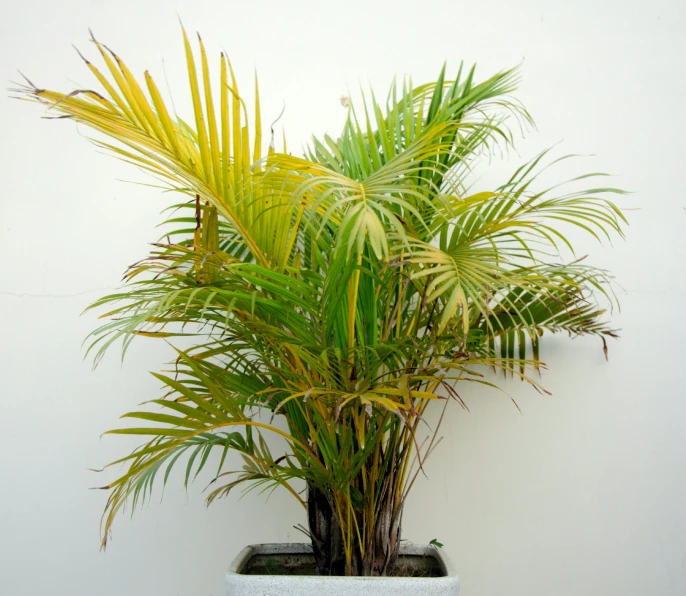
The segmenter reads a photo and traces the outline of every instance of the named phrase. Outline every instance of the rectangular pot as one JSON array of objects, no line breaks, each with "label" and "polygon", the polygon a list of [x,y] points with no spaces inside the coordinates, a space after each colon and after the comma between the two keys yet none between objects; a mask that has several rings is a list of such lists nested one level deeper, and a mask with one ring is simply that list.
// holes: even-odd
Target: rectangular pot
[{"label": "rectangular pot", "polygon": [[432,596],[459,596],[459,580],[453,567],[441,550],[428,546],[404,545],[400,547],[400,557],[432,557],[437,565],[443,577],[336,577],[312,575],[245,574],[255,560],[269,561],[271,556],[287,555],[295,557],[299,555],[312,555],[311,544],[297,543],[251,545],[243,549],[231,564],[226,576],[226,596],[407,596],[411,595]]}]

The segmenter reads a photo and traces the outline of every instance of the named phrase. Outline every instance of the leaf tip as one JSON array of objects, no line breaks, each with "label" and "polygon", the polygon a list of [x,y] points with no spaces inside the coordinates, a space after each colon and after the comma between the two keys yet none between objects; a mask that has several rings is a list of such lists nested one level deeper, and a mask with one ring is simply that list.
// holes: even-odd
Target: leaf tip
[{"label": "leaf tip", "polygon": [[73,43],[72,46],[77,53],[80,57],[86,64],[90,66],[91,64],[91,62],[86,58],[85,57]]}]

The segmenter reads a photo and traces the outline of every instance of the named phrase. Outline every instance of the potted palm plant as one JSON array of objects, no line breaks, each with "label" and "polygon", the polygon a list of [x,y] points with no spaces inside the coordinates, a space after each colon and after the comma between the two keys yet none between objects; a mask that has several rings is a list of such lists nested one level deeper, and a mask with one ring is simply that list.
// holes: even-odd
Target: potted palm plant
[{"label": "potted palm plant", "polygon": [[[230,594],[266,593],[397,594],[424,590],[429,594],[457,594],[459,584],[452,568],[435,547],[402,547],[401,530],[405,499],[437,442],[438,422],[427,432],[426,412],[461,400],[454,385],[469,381],[493,387],[496,377],[483,375],[492,368],[542,389],[529,373],[539,366],[539,341],[545,331],[615,337],[596,299],[614,302],[607,273],[577,260],[565,262],[559,254],[574,248],[568,229],[576,228],[598,239],[621,231],[624,217],[608,196],[619,191],[610,188],[533,190],[532,182],[549,161],[545,152],[516,170],[509,180],[492,190],[472,192],[466,179],[479,160],[514,142],[508,125],[532,123],[526,110],[511,97],[518,73],[510,69],[477,83],[472,67],[447,78],[445,66],[435,83],[393,85],[385,103],[370,97],[349,105],[341,136],[314,138],[305,156],[297,157],[264,141],[257,85],[254,110],[241,97],[230,62],[221,54],[218,80],[212,79],[205,49],[199,39],[199,63],[183,32],[194,120],[187,122],[172,113],[149,72],[139,81],[116,54],[93,38],[105,66],[102,70],[84,58],[101,90],[50,91],[28,84],[20,88],[23,97],[45,104],[50,113],[93,128],[99,146],[156,177],[181,196],[166,224],[171,227],[145,258],[128,268],[124,290],[97,300],[90,308],[107,308],[105,324],[93,332],[90,348],[96,363],[118,339],[125,348],[135,336],[162,338],[193,337],[177,346],[172,371],[153,373],[165,388],[162,395],[140,411],[124,414],[137,423],[109,432],[145,437],[139,448],[113,463],[125,464],[124,473],[103,487],[110,492],[103,517],[103,547],[123,505],[138,506],[175,466],[185,466],[185,482],[212,467],[208,503],[239,487],[284,488],[306,511],[308,544],[249,546],[235,561],[227,578]],[[227,469],[229,451],[241,455],[243,469]],[[281,568],[304,576],[278,574]]]}]

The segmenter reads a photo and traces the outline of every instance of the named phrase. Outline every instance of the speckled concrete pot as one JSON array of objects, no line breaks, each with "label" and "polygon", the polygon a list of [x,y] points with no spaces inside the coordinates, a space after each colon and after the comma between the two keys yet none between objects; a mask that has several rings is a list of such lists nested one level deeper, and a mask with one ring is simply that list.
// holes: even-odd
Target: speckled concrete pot
[{"label": "speckled concrete pot", "polygon": [[243,573],[253,557],[285,554],[292,555],[307,555],[312,553],[311,545],[298,543],[252,545],[244,548],[232,562],[226,576],[226,596],[407,596],[411,595],[432,596],[459,596],[459,580],[453,566],[440,550],[425,546],[401,546],[400,555],[415,555],[435,558],[444,574],[444,577],[328,577],[312,575],[248,575]]}]

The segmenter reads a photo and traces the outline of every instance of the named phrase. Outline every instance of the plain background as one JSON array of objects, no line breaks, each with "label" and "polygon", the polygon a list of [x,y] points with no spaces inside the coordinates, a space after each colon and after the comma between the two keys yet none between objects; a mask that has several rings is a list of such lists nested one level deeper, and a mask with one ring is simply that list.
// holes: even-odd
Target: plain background
[{"label": "plain background", "polygon": [[[86,27],[117,51],[139,76],[148,67],[164,89],[166,75],[180,113],[189,114],[178,16],[190,31],[200,30],[211,54],[227,50],[247,90],[258,68],[266,120],[281,110],[291,149],[297,152],[311,133],[338,132],[345,114],[339,97],[370,81],[383,92],[394,74],[412,73],[416,84],[434,79],[445,59],[453,72],[461,60],[478,63],[481,76],[522,63],[523,82],[517,95],[534,115],[539,130],[528,132],[506,164],[496,163],[486,179],[509,170],[542,149],[560,142],[559,152],[593,154],[581,169],[612,172],[614,184],[635,192],[621,202],[631,222],[627,240],[599,246],[588,239],[584,246],[594,263],[612,269],[620,284],[621,312],[613,316],[623,338],[611,343],[608,363],[597,340],[548,339],[544,356],[551,369],[542,378],[553,397],[541,396],[513,381],[504,386],[523,410],[521,414],[503,393],[463,390],[470,414],[454,407],[443,430],[445,440],[410,499],[404,522],[404,537],[420,543],[439,538],[460,572],[464,596],[679,595],[686,593],[686,375],[683,356],[686,240],[686,201],[683,178],[686,155],[686,4],[681,0],[550,0],[281,2],[118,0],[5,2],[0,33],[0,79],[15,80],[18,67],[38,85],[66,90],[96,84],[69,44],[94,57]],[[0,595],[220,596],[223,569],[242,546],[256,542],[301,540],[292,526],[305,518],[284,492],[271,497],[234,495],[205,510],[200,480],[185,493],[178,478],[131,520],[122,515],[107,553],[98,552],[98,522],[107,494],[87,488],[105,484],[105,474],[90,472],[135,446],[124,439],[101,437],[102,432],[119,424],[118,415],[157,395],[157,382],[148,374],[170,357],[167,347],[150,340],[136,341],[123,367],[114,351],[94,373],[82,357],[81,341],[96,324],[95,315],[78,316],[89,302],[117,285],[125,266],[144,256],[168,198],[157,190],[120,181],[143,178],[123,164],[98,154],[71,122],[42,120],[43,108],[2,98],[1,110],[0,306]]]}]

